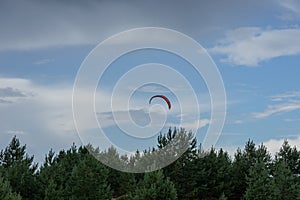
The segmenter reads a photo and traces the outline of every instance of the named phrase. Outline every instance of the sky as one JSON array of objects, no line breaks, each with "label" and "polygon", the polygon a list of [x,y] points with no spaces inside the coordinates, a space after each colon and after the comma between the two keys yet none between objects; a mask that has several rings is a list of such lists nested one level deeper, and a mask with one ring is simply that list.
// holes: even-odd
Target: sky
[{"label": "sky", "polygon": [[[84,138],[77,131],[73,117],[72,104],[73,87],[80,67],[89,54],[98,44],[111,36],[133,28],[158,27],[176,30],[192,38],[205,48],[207,53],[212,59],[221,75],[226,93],[226,121],[216,144],[216,148],[222,148],[233,154],[237,147],[243,147],[247,140],[251,139],[257,144],[264,143],[272,154],[278,151],[284,139],[288,139],[291,145],[295,145],[300,148],[300,36],[300,2],[296,0],[267,0],[263,1],[215,0],[210,1],[194,0],[185,2],[176,0],[153,1],[116,1],[101,0],[71,1],[5,0],[0,2],[0,148],[5,148],[15,134],[27,148],[29,154],[34,154],[36,161],[41,162],[50,148],[57,152],[70,147],[74,143],[78,146],[87,142],[100,146],[103,137],[98,135],[98,127],[94,127],[87,118],[82,122],[89,137]],[[189,63],[172,53],[153,49],[138,50],[119,57],[114,61],[101,78],[95,94],[96,103],[95,114],[107,137],[115,144],[130,151],[155,146],[156,136],[150,133],[159,133],[160,127],[173,127],[179,125],[195,132],[200,144],[208,128],[212,124],[210,95],[203,77],[197,75]],[[146,63],[158,63],[169,66],[177,71],[186,78],[198,100],[197,105],[191,100],[189,91],[181,88],[176,82],[178,74],[163,77],[172,82],[171,87],[167,88],[155,83],[137,86],[129,84],[137,77],[142,80],[151,77],[159,77],[159,72],[155,69],[146,73],[134,74],[118,88],[119,92],[113,100],[115,114],[110,106],[113,90],[126,72],[135,67]],[[140,130],[151,130],[135,138],[122,133],[120,126],[130,131],[132,121],[139,126]],[[150,96],[161,93],[169,97],[172,103],[172,109],[168,111],[164,102],[156,98],[152,105],[147,104]],[[199,107],[201,115],[194,117],[195,107]],[[115,124],[114,117],[120,118],[120,124]],[[185,111],[180,113],[180,107],[184,107]],[[180,116],[184,116],[184,120],[180,123]],[[149,141],[142,137],[150,137]],[[125,98],[130,94],[130,100]],[[128,107],[124,108],[124,101]]]}]

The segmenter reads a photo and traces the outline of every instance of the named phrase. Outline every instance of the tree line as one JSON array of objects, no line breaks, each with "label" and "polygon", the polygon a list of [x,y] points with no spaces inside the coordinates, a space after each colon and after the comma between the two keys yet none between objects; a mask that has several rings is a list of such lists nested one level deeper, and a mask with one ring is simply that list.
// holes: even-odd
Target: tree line
[{"label": "tree line", "polygon": [[[117,150],[112,147],[103,152],[91,145],[77,147],[73,144],[68,150],[62,150],[56,153],[51,149],[47,154],[43,163],[34,163],[34,156],[30,156],[26,151],[26,145],[22,145],[17,137],[13,137],[9,145],[0,152],[0,200],[57,200],[116,199],[120,200],[125,199],[131,200],[196,199],[212,200],[239,199],[255,199],[259,200],[274,199],[283,200],[300,199],[300,153],[296,147],[291,147],[286,140],[273,158],[263,144],[257,145],[251,140],[247,141],[243,149],[237,149],[233,157],[230,157],[228,153],[222,149],[217,150],[212,148],[208,151],[203,151],[191,132],[187,132],[183,129],[171,129],[165,134],[160,134],[157,139],[157,146],[141,152],[137,150],[135,154],[130,157],[118,154]],[[113,162],[121,166],[128,167],[151,166],[150,157],[165,154],[165,160],[177,152],[175,146],[183,144],[187,145],[186,151],[173,163],[162,169],[146,173],[126,173],[111,168],[95,159],[95,156],[102,156],[102,161],[105,157],[108,162]],[[169,145],[171,149],[167,151],[161,151]]]}]

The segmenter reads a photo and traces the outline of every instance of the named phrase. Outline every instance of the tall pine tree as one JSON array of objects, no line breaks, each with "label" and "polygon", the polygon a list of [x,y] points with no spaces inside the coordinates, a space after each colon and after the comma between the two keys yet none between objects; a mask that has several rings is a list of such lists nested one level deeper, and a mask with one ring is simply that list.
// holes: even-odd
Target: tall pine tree
[{"label": "tall pine tree", "polygon": [[37,169],[37,164],[34,164],[33,161],[34,157],[32,156],[30,157],[26,152],[26,145],[21,146],[20,142],[15,135],[7,148],[6,146],[5,151],[1,150],[0,155],[0,164],[2,165],[4,173],[3,175],[5,180],[9,182],[13,191],[20,194],[22,197],[22,199],[26,199],[30,200],[35,199],[36,188],[36,180],[35,173]]}]

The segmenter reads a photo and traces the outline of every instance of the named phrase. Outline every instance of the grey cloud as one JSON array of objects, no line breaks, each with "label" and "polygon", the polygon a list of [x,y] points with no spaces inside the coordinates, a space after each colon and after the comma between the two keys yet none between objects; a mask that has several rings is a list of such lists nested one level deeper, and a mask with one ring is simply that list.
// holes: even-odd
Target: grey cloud
[{"label": "grey cloud", "polygon": [[6,87],[4,88],[0,88],[0,96],[1,98],[12,97],[26,97],[27,95],[23,92],[17,89],[15,89],[11,87]]},{"label": "grey cloud", "polygon": [[128,114],[129,114],[131,118],[137,125],[141,126],[145,126],[150,123],[151,119],[150,118],[149,113],[145,112],[145,110],[141,109],[132,109],[128,111],[117,111],[113,114],[112,112],[105,112],[97,113],[97,114],[100,118],[102,117],[107,120],[114,120],[114,116],[112,115],[118,115],[118,118],[121,119],[128,120]]},{"label": "grey cloud", "polygon": [[3,104],[12,103],[12,101],[6,100],[0,98],[0,104]]},{"label": "grey cloud", "polygon": [[[267,13],[274,3],[270,0],[252,2],[254,1],[225,0],[227,1],[212,0],[212,2],[194,0],[186,2],[177,0],[155,1],[140,1],[136,0],[128,1],[99,1],[95,0],[81,1],[41,1],[33,0],[21,1],[12,0],[0,2],[0,41],[1,45],[0,50],[15,49],[24,49],[41,48],[55,46],[96,44],[111,35],[124,30],[131,28],[146,26],[159,26],[176,29],[196,38],[210,37],[215,34],[217,29],[232,26],[236,26],[243,22],[253,21],[254,18],[262,14]],[[242,19],[239,14],[243,14]]]},{"label": "grey cloud", "polygon": [[131,116],[133,121],[138,125],[141,126],[145,126],[149,124],[151,120],[150,115],[149,117],[149,113],[147,113],[143,110],[141,109],[139,110],[130,110],[129,112]]},{"label": "grey cloud", "polygon": [[300,15],[300,2],[297,0],[280,0],[279,3],[282,6],[293,13],[297,16],[299,17]]},{"label": "grey cloud", "polygon": [[[28,154],[35,154],[35,161],[43,162],[45,153],[47,153],[51,147],[56,151],[63,148],[65,149],[70,147],[74,141],[77,144],[81,145],[80,139],[76,133],[73,123],[71,105],[70,99],[72,88],[65,88],[61,86],[52,88],[53,87],[44,87],[40,85],[30,84],[23,79],[5,79],[0,81],[2,86],[1,91],[0,103],[13,103],[19,99],[27,99],[21,103],[17,103],[6,106],[0,104],[0,120],[1,124],[0,131],[0,146],[3,147],[7,146],[13,135],[17,135],[17,136],[23,144],[27,144],[28,148]],[[37,98],[29,98],[32,96],[29,90],[34,92],[34,94],[38,94]],[[3,85],[10,85],[10,89],[5,88]],[[10,96],[5,98],[1,96]],[[60,125],[64,123],[64,127]],[[18,90],[14,88],[21,88]]]}]

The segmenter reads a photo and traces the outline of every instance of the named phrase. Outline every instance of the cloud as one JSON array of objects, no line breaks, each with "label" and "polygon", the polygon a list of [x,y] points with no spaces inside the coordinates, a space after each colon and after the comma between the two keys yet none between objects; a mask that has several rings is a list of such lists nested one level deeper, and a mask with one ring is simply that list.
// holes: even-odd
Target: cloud
[{"label": "cloud", "polygon": [[50,63],[54,61],[54,59],[40,59],[42,60],[38,60],[32,63],[35,65],[44,65]]},{"label": "cloud", "polygon": [[266,118],[272,115],[281,113],[290,112],[295,110],[299,110],[300,108],[300,101],[295,103],[290,103],[275,105],[269,105],[263,112],[253,113],[253,117],[259,119]]},{"label": "cloud", "polygon": [[287,118],[283,120],[286,122],[293,122],[300,121],[300,118]]},{"label": "cloud", "polygon": [[[79,1],[66,2],[62,1],[39,1],[35,0],[21,1],[1,1],[0,14],[1,37],[0,40],[1,45],[0,50],[27,50],[52,47],[59,47],[69,45],[94,45],[113,34],[132,28],[147,26],[157,26],[176,29],[187,33],[198,38],[205,35],[209,37],[222,27],[257,17],[255,13],[267,13],[267,11],[274,3],[270,0],[253,3],[246,1],[241,2],[234,0],[223,1],[213,0],[208,3],[201,1],[193,0],[186,3],[178,0],[152,1],[141,1],[135,0],[123,2],[124,1],[106,1],[90,0],[83,3]],[[240,18],[240,13],[243,13],[243,19]]]},{"label": "cloud", "polygon": [[267,148],[270,153],[274,156],[280,149],[284,141],[285,140],[287,139],[291,147],[297,146],[296,147],[299,151],[300,147],[300,137],[298,134],[297,137],[292,138],[276,139],[271,139],[263,143]]},{"label": "cloud", "polygon": [[[25,96],[20,100],[4,104],[0,104],[0,119],[1,123],[0,132],[5,134],[0,134],[0,145],[4,146],[8,144],[13,134],[17,134],[21,141],[31,148],[28,153],[33,153],[37,156],[37,160],[42,161],[45,153],[51,148],[55,150],[62,148],[67,148],[74,142],[79,145],[82,144],[77,134],[73,120],[72,105],[72,96],[73,86],[68,84],[40,85],[28,79],[14,78],[0,78],[0,84],[2,88],[1,95],[6,97]],[[138,98],[133,107],[127,108],[120,106],[125,102],[123,94],[119,94],[115,101],[114,114],[121,120],[119,121],[124,127],[129,129],[132,122],[142,127],[148,125],[150,119],[153,126],[151,130],[164,126],[166,121],[165,117],[175,124],[178,119],[179,114],[175,109],[164,114],[165,105],[156,104],[148,107],[148,100]],[[111,107],[111,96],[108,92],[102,91],[97,91],[96,96],[96,111],[103,115],[98,116],[102,126],[106,127],[116,125],[112,118]],[[89,133],[95,138],[99,127],[91,122],[90,118],[85,118],[83,122],[83,131]],[[197,125],[193,120],[189,121],[186,117],[189,117],[190,112],[194,113],[194,109],[188,109],[182,119],[186,119],[182,127],[192,128]],[[199,121],[200,127],[204,126],[209,122],[203,119]],[[80,91],[82,97],[86,95],[84,91]],[[128,119],[128,111],[131,115]],[[86,109],[84,106],[79,109]],[[134,106],[139,105],[139,107]]]},{"label": "cloud", "polygon": [[300,15],[300,2],[297,0],[278,0],[279,5],[283,7],[284,9],[283,13],[280,17],[281,19],[286,20],[290,20],[299,19]]},{"label": "cloud", "polygon": [[20,90],[9,87],[4,87],[6,88],[0,88],[0,97],[4,98],[9,97],[25,97],[28,96],[23,93],[25,92],[20,91]]},{"label": "cloud", "polygon": [[235,65],[248,66],[257,66],[261,62],[270,60],[270,59],[282,56],[287,56],[296,55],[300,53],[300,28],[278,29],[263,29],[256,27],[242,27],[228,32],[224,39],[221,40],[220,44],[213,47],[209,50],[212,53],[224,55],[227,57],[223,61],[231,63]]},{"label": "cloud", "polygon": [[[105,127],[113,125],[115,125],[115,120],[114,116],[115,116],[120,120],[117,122],[122,123],[134,123],[138,125],[139,126],[145,126],[149,124],[151,120],[149,113],[147,112],[143,109],[129,109],[131,110],[123,111],[116,111],[113,113],[111,112],[107,112],[97,113],[97,117],[98,116],[102,126]],[[160,113],[155,113],[158,114]]]},{"label": "cloud", "polygon": [[291,11],[296,13],[300,14],[300,4],[298,0],[280,0],[279,2],[282,6]]},{"label": "cloud", "polygon": [[291,92],[288,92],[283,94],[275,95],[271,96],[271,100],[274,101],[279,101],[288,100],[292,98],[295,99],[295,98],[300,100],[300,91],[295,91]]},{"label": "cloud", "polygon": [[268,105],[266,109],[264,111],[260,112],[252,113],[253,118],[259,119],[266,118],[270,116],[275,114],[279,114],[293,111],[298,110],[300,109],[300,92],[298,91],[292,91],[294,92],[289,92],[282,94],[271,96],[270,99],[272,102],[276,102],[276,104],[270,105]]},{"label": "cloud", "polygon": [[[299,151],[300,147],[300,135],[298,134],[289,134],[287,135],[281,137],[283,138],[277,139],[273,138],[265,141],[260,142],[260,143],[256,143],[256,145],[260,145],[262,143],[263,145],[267,147],[268,152],[271,153],[271,156],[275,156],[279,151],[281,147],[284,142],[284,140],[288,140],[289,145],[292,147],[296,146],[296,147]],[[244,149],[244,145],[239,145],[233,144],[229,145],[225,144],[218,144],[216,148],[218,149],[221,148],[224,150],[226,150],[233,159],[235,154],[238,148],[242,149],[243,150]],[[234,133],[222,133],[222,135],[239,136],[244,134]]]},{"label": "cloud", "polygon": [[[34,153],[38,161],[42,161],[45,154],[51,147],[55,150],[62,148],[68,148],[74,142],[80,145],[73,122],[72,113],[72,87],[65,85],[55,85],[49,86],[39,85],[27,79],[15,78],[0,78],[0,84],[2,88],[1,95],[12,101],[10,103],[4,104],[0,104],[0,119],[1,123],[0,132],[6,134],[0,134],[0,146],[2,147],[8,144],[14,134],[24,143],[28,145],[28,153]],[[22,98],[17,100],[14,98]]]},{"label": "cloud", "polygon": [[[144,86],[138,89],[137,91],[141,92],[152,93],[164,93],[168,92],[168,89],[165,88],[161,86],[153,85],[148,85]],[[133,88],[133,87],[129,89],[131,90],[135,89]],[[173,91],[172,88],[171,91]]]},{"label": "cloud", "polygon": [[19,130],[8,130],[4,132],[11,135],[22,135],[27,134],[23,131]]},{"label": "cloud", "polygon": [[[23,90],[22,87],[24,87],[20,85],[16,88],[14,88],[14,84],[12,83],[6,82],[4,81],[8,79],[0,79],[0,85],[4,87],[1,87],[0,90],[0,104],[8,104],[12,103],[29,98],[33,97],[34,95],[29,89],[27,90]],[[16,79],[15,82],[23,82],[23,84],[27,84],[26,81],[21,81],[23,80]],[[5,85],[8,84],[10,85]]]},{"label": "cloud", "polygon": [[190,130],[194,132],[198,129],[200,129],[210,124],[212,122],[208,119],[199,119],[197,120],[196,120],[188,122],[184,122],[180,124],[178,123],[167,123],[166,126],[173,127],[179,127],[179,126],[188,130]]},{"label": "cloud", "polygon": [[0,104],[5,104],[12,103],[12,101],[1,99],[0,100]]},{"label": "cloud", "polygon": [[234,120],[233,123],[236,124],[242,124],[246,121],[242,120]]}]

